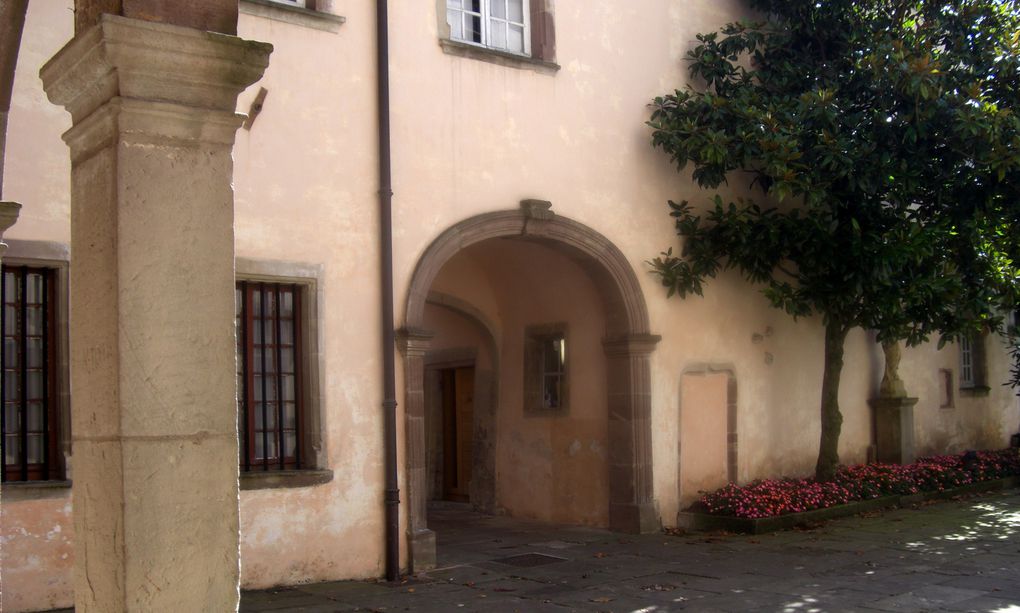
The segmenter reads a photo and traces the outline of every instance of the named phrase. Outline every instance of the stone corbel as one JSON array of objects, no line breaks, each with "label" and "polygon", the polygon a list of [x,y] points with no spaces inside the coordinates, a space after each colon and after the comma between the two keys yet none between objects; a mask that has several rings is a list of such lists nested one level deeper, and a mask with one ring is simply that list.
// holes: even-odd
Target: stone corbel
[{"label": "stone corbel", "polygon": [[7,244],[3,241],[4,233],[17,222],[21,207],[19,203],[8,201],[0,201],[0,260],[6,252]]}]

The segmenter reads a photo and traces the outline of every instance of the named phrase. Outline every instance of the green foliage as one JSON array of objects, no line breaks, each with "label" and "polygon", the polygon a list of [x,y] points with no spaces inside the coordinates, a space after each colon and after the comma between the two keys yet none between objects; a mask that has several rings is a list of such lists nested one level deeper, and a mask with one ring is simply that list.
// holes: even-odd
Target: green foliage
[{"label": "green foliage", "polygon": [[1002,314],[1020,303],[1020,60],[1020,3],[1016,0],[866,0],[862,1],[750,0],[765,21],[731,23],[717,32],[702,34],[688,56],[691,74],[698,86],[656,98],[651,121],[653,144],[668,154],[680,171],[689,169],[698,185],[713,190],[740,173],[766,194],[765,204],[716,196],[707,211],[698,212],[687,202],[669,203],[677,231],[684,239],[681,255],[668,250],[650,263],[671,295],[701,294],[704,280],[730,268],[759,285],[770,302],[795,317],[817,314],[840,330],[861,327],[878,330],[880,340],[904,339],[914,345],[937,333],[941,341],[985,329],[1003,330]]},{"label": "green foliage", "polygon": [[[846,332],[855,326],[878,330],[879,341],[901,340],[915,345],[938,333],[941,342],[987,329],[1003,331],[1003,314],[1020,303],[1020,58],[1020,0],[748,0],[766,21],[731,23],[718,32],[702,34],[688,56],[694,81],[701,85],[658,98],[650,122],[654,145],[668,154],[681,172],[689,167],[697,184],[713,190],[739,172],[765,193],[767,206],[746,199],[727,203],[718,195],[708,210],[700,215],[686,202],[670,203],[671,214],[684,243],[679,257],[669,250],[650,262],[670,294],[701,294],[704,280],[730,268],[757,285],[772,304],[795,317],[821,315],[826,326],[825,365],[822,384],[821,431],[816,477],[824,481],[835,477],[842,419],[837,402]],[[1015,382],[1020,385],[1020,352],[1016,353]]]}]

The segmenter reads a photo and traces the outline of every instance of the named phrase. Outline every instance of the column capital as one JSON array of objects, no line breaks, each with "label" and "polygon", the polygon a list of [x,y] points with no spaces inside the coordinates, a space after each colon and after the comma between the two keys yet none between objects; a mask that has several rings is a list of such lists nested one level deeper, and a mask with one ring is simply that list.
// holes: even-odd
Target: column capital
[{"label": "column capital", "polygon": [[10,201],[0,201],[0,241],[2,241],[4,233],[17,221],[22,204]]},{"label": "column capital", "polygon": [[423,356],[430,346],[435,333],[428,330],[416,328],[406,328],[400,328],[397,332],[397,344],[400,351],[408,357],[413,356]]},{"label": "column capital", "polygon": [[603,344],[604,350],[607,356],[619,357],[633,355],[648,355],[655,349],[662,336],[651,334],[629,334],[624,336],[604,339]]},{"label": "column capital", "polygon": [[259,80],[267,67],[272,45],[222,34],[104,14],[97,24],[76,36],[42,67],[40,75],[49,100],[68,109],[75,125],[115,97],[173,104],[234,114],[237,95],[249,85]]},{"label": "column capital", "polygon": [[0,259],[6,253],[7,245],[3,240],[4,233],[17,221],[21,207],[19,203],[8,201],[0,201]]}]

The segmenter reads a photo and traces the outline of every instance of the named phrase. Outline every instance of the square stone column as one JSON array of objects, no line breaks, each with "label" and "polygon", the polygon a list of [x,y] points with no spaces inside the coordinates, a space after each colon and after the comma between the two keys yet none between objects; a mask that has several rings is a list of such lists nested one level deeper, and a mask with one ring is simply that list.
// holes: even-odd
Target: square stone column
[{"label": "square stone column", "polygon": [[653,496],[651,422],[650,355],[662,337],[655,335],[633,334],[625,337],[603,340],[603,346],[607,359],[609,390],[609,468],[610,488],[609,521],[611,530],[630,533],[654,533],[662,529],[658,506]]},{"label": "square stone column", "polygon": [[64,136],[71,153],[71,378],[74,404],[72,422],[74,464],[75,592],[76,611],[234,611],[239,598],[238,444],[236,423],[232,145],[242,117],[235,113],[236,95],[263,75],[272,46],[183,27],[104,15],[95,26],[81,32],[40,70],[48,98],[71,112],[73,126]]},{"label": "square stone column", "polygon": [[422,330],[410,330],[405,328],[400,330],[398,336],[398,346],[404,356],[406,384],[405,407],[405,437],[408,443],[405,453],[405,466],[407,473],[407,532],[410,572],[420,572],[436,567],[436,534],[427,527],[428,478],[425,443],[424,359],[434,336],[433,332]]}]

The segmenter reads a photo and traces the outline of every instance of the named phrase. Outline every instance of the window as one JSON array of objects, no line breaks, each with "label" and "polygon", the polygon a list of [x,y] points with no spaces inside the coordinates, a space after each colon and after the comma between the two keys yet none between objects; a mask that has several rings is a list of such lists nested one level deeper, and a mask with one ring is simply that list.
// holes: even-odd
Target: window
[{"label": "window", "polygon": [[959,338],[959,357],[960,369],[959,384],[961,389],[968,390],[979,390],[986,389],[985,370],[984,335],[970,335]]},{"label": "window", "polygon": [[447,0],[447,21],[450,27],[450,35],[452,39],[520,55],[529,55],[531,44],[528,22],[529,12],[528,0]]},{"label": "window", "polygon": [[3,374],[3,410],[1,415],[3,439],[3,481],[35,481],[59,478],[58,417],[57,305],[56,270],[25,266],[4,266],[1,292],[3,308],[2,327],[3,349],[0,364]]},{"label": "window", "polygon": [[313,9],[314,11],[315,5],[315,0],[269,0],[272,2],[279,4],[290,6]]},{"label": "window", "polygon": [[972,387],[975,385],[974,370],[975,372],[973,342],[971,336],[960,337],[959,345],[960,351],[960,379],[961,387]]},{"label": "window", "polygon": [[549,409],[560,408],[564,406],[565,360],[565,341],[560,335],[544,338],[539,341],[541,345],[542,408]]},{"label": "window", "polygon": [[333,13],[332,0],[243,0],[238,3],[238,9],[241,14],[250,15],[275,22],[281,22],[333,33],[337,33],[339,29],[346,21],[345,17]]},{"label": "window", "polygon": [[291,470],[306,467],[303,454],[307,457],[303,439],[304,423],[304,385],[302,363],[302,285],[251,281],[239,281],[236,286],[236,311],[238,410],[240,464],[243,471]]},{"label": "window", "polygon": [[526,329],[525,340],[525,398],[527,411],[542,413],[567,411],[568,403],[568,381],[566,327],[563,323],[538,326],[530,326]]}]

